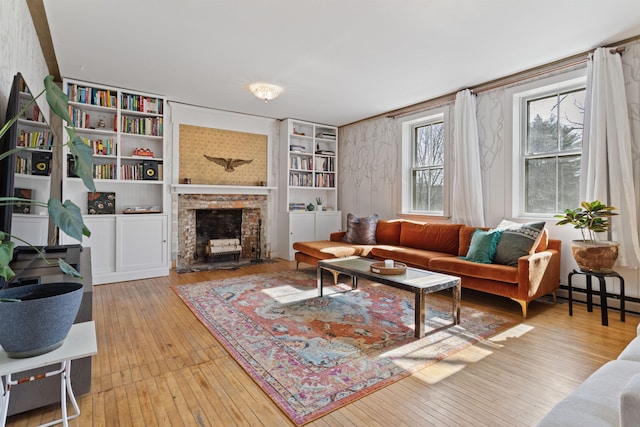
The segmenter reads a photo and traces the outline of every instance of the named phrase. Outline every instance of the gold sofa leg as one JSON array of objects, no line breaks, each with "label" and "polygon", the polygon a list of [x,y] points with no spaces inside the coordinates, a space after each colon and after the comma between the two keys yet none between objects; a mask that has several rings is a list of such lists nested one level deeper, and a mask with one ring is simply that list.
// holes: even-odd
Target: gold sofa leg
[{"label": "gold sofa leg", "polygon": [[523,300],[519,300],[514,298],[511,299],[519,303],[521,306],[523,318],[527,319],[527,314],[528,302]]},{"label": "gold sofa leg", "polygon": [[338,277],[340,273],[337,271],[329,269],[328,271],[330,271],[332,273],[334,281],[334,285],[337,285],[338,279]]}]

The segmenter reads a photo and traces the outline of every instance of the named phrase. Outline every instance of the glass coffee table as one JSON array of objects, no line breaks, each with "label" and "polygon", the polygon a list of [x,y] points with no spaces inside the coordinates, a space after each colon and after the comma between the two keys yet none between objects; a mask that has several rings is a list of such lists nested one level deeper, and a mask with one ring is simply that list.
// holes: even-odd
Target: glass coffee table
[{"label": "glass coffee table", "polygon": [[370,266],[375,260],[359,257],[346,257],[319,261],[317,265],[317,287],[319,296],[323,296],[323,285],[322,274],[323,270],[331,271],[335,280],[339,272],[351,277],[352,289],[357,289],[358,278],[367,279],[371,281],[415,293],[415,338],[421,338],[425,336],[425,303],[426,295],[432,293],[451,288],[452,298],[452,325],[460,324],[460,311],[461,281],[459,277],[442,274],[416,268],[407,267],[405,273],[396,275],[378,274],[371,271]]}]

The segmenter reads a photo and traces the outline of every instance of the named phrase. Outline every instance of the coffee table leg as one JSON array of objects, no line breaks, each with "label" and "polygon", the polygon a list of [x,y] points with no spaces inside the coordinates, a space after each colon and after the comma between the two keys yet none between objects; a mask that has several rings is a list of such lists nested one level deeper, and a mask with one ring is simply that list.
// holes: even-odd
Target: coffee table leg
[{"label": "coffee table leg", "polygon": [[322,279],[322,268],[323,267],[319,266],[317,268],[317,284],[318,294],[321,298],[323,296]]},{"label": "coffee table leg", "polygon": [[452,315],[454,324],[456,325],[460,324],[460,313],[461,307],[460,309],[461,293],[461,283],[459,282],[452,290]]},{"label": "coffee table leg", "polygon": [[358,280],[357,276],[353,275],[352,276],[352,290],[353,290],[357,289],[358,281]]},{"label": "coffee table leg", "polygon": [[425,336],[425,326],[424,328],[426,314],[425,313],[425,296],[422,290],[418,290],[415,294],[415,338],[421,338]]}]

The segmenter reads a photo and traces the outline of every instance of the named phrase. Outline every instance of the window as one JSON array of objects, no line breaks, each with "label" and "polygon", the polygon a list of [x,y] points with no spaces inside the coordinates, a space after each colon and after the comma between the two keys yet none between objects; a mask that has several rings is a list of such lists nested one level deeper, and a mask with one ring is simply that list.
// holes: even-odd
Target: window
[{"label": "window", "polygon": [[412,172],[411,177],[412,211],[435,213],[442,214],[444,202],[444,158],[445,128],[443,117],[439,116],[435,119],[417,124],[412,126]]},{"label": "window", "polygon": [[585,92],[584,82],[577,86],[549,87],[520,98],[520,111],[521,115],[520,130],[521,205],[520,210],[525,215],[537,214],[550,215],[563,212],[567,206],[579,206],[579,186]]}]

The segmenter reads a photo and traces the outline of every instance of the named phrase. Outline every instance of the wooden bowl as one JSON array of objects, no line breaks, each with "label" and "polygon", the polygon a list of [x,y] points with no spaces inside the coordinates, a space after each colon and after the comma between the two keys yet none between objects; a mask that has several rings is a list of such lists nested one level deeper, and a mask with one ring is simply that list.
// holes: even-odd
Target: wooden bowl
[{"label": "wooden bowl", "polygon": [[385,262],[375,262],[370,265],[370,271],[377,274],[386,275],[398,275],[406,273],[406,268],[407,268],[406,264],[398,262],[394,262],[394,267],[385,267]]}]

